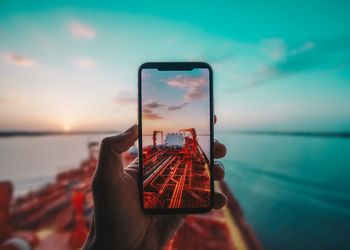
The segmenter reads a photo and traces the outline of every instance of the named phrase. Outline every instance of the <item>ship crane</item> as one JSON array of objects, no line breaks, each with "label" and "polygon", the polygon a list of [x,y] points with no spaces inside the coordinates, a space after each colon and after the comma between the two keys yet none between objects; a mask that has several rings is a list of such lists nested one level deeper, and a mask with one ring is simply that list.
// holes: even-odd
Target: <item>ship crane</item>
[{"label": "ship crane", "polygon": [[161,144],[163,144],[163,131],[153,131],[153,138],[152,136],[153,140],[153,146],[156,146],[157,144],[157,134],[160,134],[161,136]]},{"label": "ship crane", "polygon": [[185,139],[185,143],[184,150],[185,154],[188,159],[196,155],[197,153],[197,137],[196,130],[193,128],[189,128],[187,129],[183,129],[179,130],[179,132],[190,133],[190,136],[186,136]]}]

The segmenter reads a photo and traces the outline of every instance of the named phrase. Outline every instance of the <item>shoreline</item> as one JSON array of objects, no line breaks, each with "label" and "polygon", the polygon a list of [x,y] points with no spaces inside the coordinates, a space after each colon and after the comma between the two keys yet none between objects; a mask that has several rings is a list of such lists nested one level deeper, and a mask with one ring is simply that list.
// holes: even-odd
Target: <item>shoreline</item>
[{"label": "shoreline", "polygon": [[21,137],[19,136],[26,137],[30,137],[49,136],[53,135],[55,136],[76,135],[89,135],[108,134],[119,133],[122,131],[66,131],[68,132],[62,131],[0,131],[0,138],[15,137]]}]

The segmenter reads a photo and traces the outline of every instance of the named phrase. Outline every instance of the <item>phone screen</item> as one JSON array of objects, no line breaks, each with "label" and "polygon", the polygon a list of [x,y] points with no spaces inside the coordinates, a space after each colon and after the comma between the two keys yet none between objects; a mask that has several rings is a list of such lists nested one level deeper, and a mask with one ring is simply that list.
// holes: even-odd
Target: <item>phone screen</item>
[{"label": "phone screen", "polygon": [[176,66],[160,70],[156,64],[154,68],[141,68],[139,72],[140,83],[139,88],[139,113],[141,136],[139,144],[140,148],[140,157],[142,201],[143,209],[163,209],[192,210],[211,207],[212,185],[211,175],[212,126],[211,74],[210,68],[204,67],[199,68],[193,67],[189,70],[177,70]]}]

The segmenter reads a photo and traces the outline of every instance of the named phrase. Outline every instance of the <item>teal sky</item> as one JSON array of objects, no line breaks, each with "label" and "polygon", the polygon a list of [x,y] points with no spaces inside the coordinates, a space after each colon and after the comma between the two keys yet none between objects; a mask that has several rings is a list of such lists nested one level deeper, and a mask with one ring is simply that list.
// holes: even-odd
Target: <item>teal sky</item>
[{"label": "teal sky", "polygon": [[331,131],[350,130],[350,1],[344,1],[226,1],[178,1],[167,4],[162,1],[131,1],[126,3],[95,1],[0,1],[0,130],[103,129],[123,129],[136,121],[137,68],[145,61],[205,61],[212,65],[214,72],[214,87],[215,111],[219,118],[218,129],[311,130],[324,130]]}]

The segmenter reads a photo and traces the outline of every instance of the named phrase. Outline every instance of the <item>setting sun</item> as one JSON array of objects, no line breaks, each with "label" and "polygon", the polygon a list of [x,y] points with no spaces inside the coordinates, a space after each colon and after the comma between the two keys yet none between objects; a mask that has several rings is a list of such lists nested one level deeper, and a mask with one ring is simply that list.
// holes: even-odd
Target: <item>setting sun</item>
[{"label": "setting sun", "polygon": [[63,127],[63,129],[65,132],[69,132],[71,130],[71,126],[69,124],[65,124]]}]

